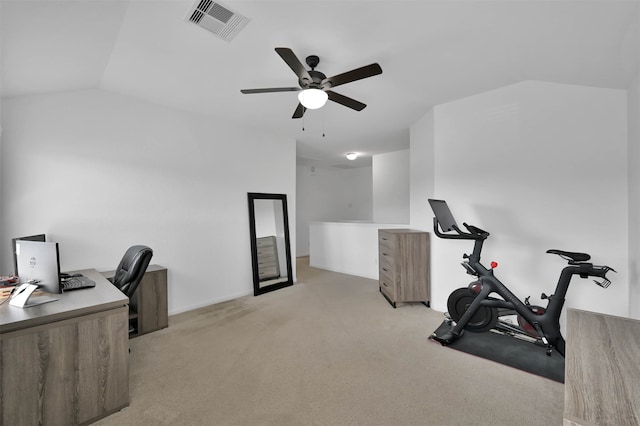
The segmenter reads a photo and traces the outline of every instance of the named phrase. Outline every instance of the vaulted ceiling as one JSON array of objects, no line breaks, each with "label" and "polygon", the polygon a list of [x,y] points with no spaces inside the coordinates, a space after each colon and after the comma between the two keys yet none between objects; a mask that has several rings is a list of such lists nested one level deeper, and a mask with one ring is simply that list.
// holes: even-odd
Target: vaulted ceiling
[{"label": "vaulted ceiling", "polygon": [[[109,0],[59,1],[1,0],[1,95],[7,97],[92,88],[99,88],[280,134],[297,140],[298,155],[310,163],[346,166],[345,153],[352,150],[364,154],[364,158],[349,165],[370,164],[370,155],[408,148],[409,127],[433,106],[524,80],[537,80],[626,90],[638,70],[640,61],[640,3],[636,1],[337,1],[244,1],[224,0],[219,3],[251,20],[229,43],[185,20],[196,2],[192,0]],[[303,120],[290,118],[298,103],[295,92],[243,95],[239,89],[296,86],[298,78],[276,53],[274,47],[291,47],[302,63],[307,55],[319,55],[318,70],[329,76],[375,62],[381,64],[383,74],[338,87],[335,91],[368,104],[360,113],[330,101],[323,109],[307,112]]]}]

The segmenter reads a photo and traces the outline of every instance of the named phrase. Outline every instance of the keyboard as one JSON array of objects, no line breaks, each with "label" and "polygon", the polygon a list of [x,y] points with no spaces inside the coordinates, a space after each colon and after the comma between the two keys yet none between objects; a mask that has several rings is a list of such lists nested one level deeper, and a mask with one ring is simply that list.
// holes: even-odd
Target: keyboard
[{"label": "keyboard", "polygon": [[86,288],[91,288],[95,287],[96,283],[92,280],[83,276],[75,277],[63,278],[62,283],[62,290],[67,291]]}]

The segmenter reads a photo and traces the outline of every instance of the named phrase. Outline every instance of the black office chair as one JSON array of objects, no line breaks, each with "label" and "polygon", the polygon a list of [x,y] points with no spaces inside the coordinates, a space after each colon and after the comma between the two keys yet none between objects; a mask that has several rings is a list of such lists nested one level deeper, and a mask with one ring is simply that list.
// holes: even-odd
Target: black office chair
[{"label": "black office chair", "polygon": [[137,288],[148,266],[153,255],[153,250],[147,246],[141,245],[136,245],[129,248],[124,255],[117,268],[113,277],[108,279],[128,297],[131,299]]},{"label": "black office chair", "polygon": [[[136,245],[131,247],[126,251],[115,272],[114,276],[108,279],[131,300],[136,290],[144,275],[153,255],[152,249],[143,245]],[[130,336],[137,331],[137,314],[132,302],[129,303],[129,332]]]}]

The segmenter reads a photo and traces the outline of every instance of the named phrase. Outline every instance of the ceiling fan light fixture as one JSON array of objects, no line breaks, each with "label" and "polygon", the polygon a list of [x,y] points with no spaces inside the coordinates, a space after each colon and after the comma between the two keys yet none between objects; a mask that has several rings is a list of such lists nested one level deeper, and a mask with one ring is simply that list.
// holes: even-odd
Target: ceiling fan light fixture
[{"label": "ceiling fan light fixture", "polygon": [[298,95],[299,102],[307,109],[318,109],[325,105],[328,98],[327,93],[322,90],[313,88],[311,89],[306,89],[301,91]]},{"label": "ceiling fan light fixture", "polygon": [[346,154],[346,157],[347,159],[352,161],[356,159],[358,155],[359,154],[352,152],[350,152]]}]

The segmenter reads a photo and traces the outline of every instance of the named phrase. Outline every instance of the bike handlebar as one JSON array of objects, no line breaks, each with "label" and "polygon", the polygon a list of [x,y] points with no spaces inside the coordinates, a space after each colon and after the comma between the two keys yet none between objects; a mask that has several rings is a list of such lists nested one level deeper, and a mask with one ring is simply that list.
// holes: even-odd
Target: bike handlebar
[{"label": "bike handlebar", "polygon": [[489,236],[489,233],[477,227],[472,225],[468,225],[467,223],[463,223],[463,224],[472,234],[477,235],[481,235],[485,238]]},{"label": "bike handlebar", "polygon": [[477,240],[484,240],[491,234],[475,226],[462,223],[468,232],[461,231],[457,225],[453,225],[452,227],[457,234],[448,234],[440,231],[440,226],[438,221],[435,216],[433,220],[434,224],[434,231],[437,236],[444,239],[454,239]]}]

